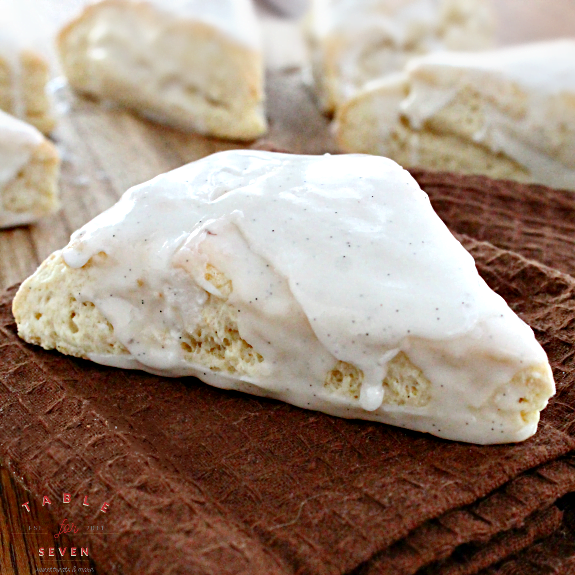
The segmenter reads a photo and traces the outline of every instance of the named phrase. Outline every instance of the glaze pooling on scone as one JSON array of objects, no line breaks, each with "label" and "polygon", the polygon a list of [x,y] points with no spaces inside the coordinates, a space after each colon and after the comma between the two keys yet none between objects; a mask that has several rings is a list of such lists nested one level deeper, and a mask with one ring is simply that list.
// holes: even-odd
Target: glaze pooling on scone
[{"label": "glaze pooling on scone", "polygon": [[405,165],[418,165],[426,168],[484,174],[494,177],[534,182],[575,191],[575,40],[559,40],[478,53],[438,52],[411,61],[403,73],[368,85],[343,106],[338,115],[336,132],[340,146],[344,151],[376,153],[391,157]]},{"label": "glaze pooling on scone", "polygon": [[[194,375],[213,385],[263,395],[343,417],[371,419],[465,441],[492,443],[523,440],[535,432],[539,413],[555,390],[546,357],[531,331],[479,277],[474,262],[433,211],[428,198],[408,173],[390,160],[372,156],[301,156],[255,151],[232,151],[215,154],[129,190],[118,203],[74,234],[68,247],[52,256],[21,288],[13,304],[21,335],[25,339],[113,366],[139,369],[170,376]],[[47,310],[28,308],[36,295],[51,305],[42,291],[59,277],[71,284],[58,287],[73,325],[84,311],[104,314],[98,325],[110,342],[86,354],[71,344],[53,341],[35,327]],[[231,365],[224,356],[214,368],[190,360],[216,329],[225,355],[228,344],[244,359]],[[62,308],[56,295],[53,305]]]},{"label": "glaze pooling on scone", "polygon": [[58,38],[59,55],[66,75],[72,87],[87,94],[124,105],[151,119],[183,129],[230,139],[252,140],[266,132],[266,121],[263,109],[263,65],[260,31],[251,0],[144,0],[103,0],[88,5],[79,16],[64,27]]}]

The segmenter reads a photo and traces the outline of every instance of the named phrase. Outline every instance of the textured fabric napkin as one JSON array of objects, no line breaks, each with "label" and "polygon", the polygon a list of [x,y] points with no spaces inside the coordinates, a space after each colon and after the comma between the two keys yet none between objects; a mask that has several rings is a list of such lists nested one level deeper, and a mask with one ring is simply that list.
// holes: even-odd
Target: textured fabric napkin
[{"label": "textured fabric napkin", "polygon": [[[107,573],[142,574],[349,574],[476,573],[505,559],[507,573],[537,572],[566,573],[575,560],[572,502],[563,496],[575,490],[575,280],[568,274],[575,272],[573,200],[568,194],[538,187],[418,172],[416,176],[444,219],[475,257],[480,273],[534,329],[553,365],[558,391],[545,412],[537,435],[522,444],[484,447],[451,442],[378,424],[339,419],[272,401],[214,389],[194,379],[171,380],[140,373],[105,368],[26,345],[17,338],[9,306],[15,290],[8,290],[0,300],[0,456],[35,495],[49,494],[58,499],[64,491],[89,496],[91,501],[111,503],[108,512],[97,517],[105,532],[86,536],[91,555]],[[97,507],[85,507],[77,496],[70,505],[69,515],[89,525],[97,515]]]}]

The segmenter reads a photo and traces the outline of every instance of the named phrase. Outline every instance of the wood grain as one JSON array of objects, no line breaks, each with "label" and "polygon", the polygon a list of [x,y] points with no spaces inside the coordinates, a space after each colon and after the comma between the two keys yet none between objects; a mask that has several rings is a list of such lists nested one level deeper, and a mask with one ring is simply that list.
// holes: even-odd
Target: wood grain
[{"label": "wood grain", "polygon": [[[62,535],[56,540],[53,535],[59,533],[57,522],[39,502],[32,499],[29,495],[15,480],[7,469],[0,467],[0,574],[5,575],[35,575],[45,568],[57,568],[59,573],[80,573],[97,573],[94,563],[89,559],[56,557],[52,559],[39,557],[39,549],[44,548],[47,556],[47,549],[53,547],[68,548],[67,555],[73,545],[67,535]],[[29,504],[30,512],[23,506],[24,502]]]},{"label": "wood grain", "polygon": [[[143,120],[123,110],[106,107],[92,101],[77,98],[63,89],[58,95],[60,107],[68,109],[61,116],[54,138],[63,156],[61,187],[63,209],[56,215],[33,226],[0,231],[0,289],[21,281],[30,274],[47,255],[66,244],[73,231],[115,202],[127,188],[173,168],[220,150],[238,148],[240,144],[181,133]],[[302,82],[300,66],[305,54],[301,35],[295,27],[268,18],[265,22],[264,37],[269,68],[267,93],[270,133],[254,146],[269,144],[301,153],[323,153],[335,150],[327,120],[319,114],[309,90]],[[40,567],[49,565],[38,558],[38,548],[53,546],[53,533],[58,531],[56,522],[47,511],[30,498],[8,470],[0,467],[0,572],[4,575],[35,575]],[[500,16],[499,41],[503,44],[571,35],[575,37],[575,0],[490,0]],[[35,0],[34,10],[54,25],[62,21],[68,8],[76,6],[81,0]],[[56,559],[51,565],[60,569],[90,566],[92,574],[98,572],[91,562]],[[21,504],[30,500],[31,512],[27,513]]]}]

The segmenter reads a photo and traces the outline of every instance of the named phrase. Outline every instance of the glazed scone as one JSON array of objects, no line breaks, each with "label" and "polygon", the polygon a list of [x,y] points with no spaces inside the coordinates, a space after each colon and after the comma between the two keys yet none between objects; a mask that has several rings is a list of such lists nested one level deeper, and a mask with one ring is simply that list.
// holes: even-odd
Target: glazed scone
[{"label": "glazed scone", "polygon": [[454,171],[543,184],[553,187],[575,190],[575,40],[558,40],[472,54],[444,52],[427,55],[408,64],[405,72],[369,84],[342,107],[336,118],[336,133],[339,146],[343,151],[379,154],[393,159],[403,165],[418,166],[428,169]]},{"label": "glazed scone", "polygon": [[32,126],[0,111],[0,228],[27,224],[56,211],[59,206],[58,195],[59,155],[54,145]]},{"label": "glazed scone", "polygon": [[401,70],[410,58],[437,50],[478,50],[492,47],[494,42],[494,18],[490,5],[483,0],[313,0],[312,7],[306,27],[315,85],[322,109],[330,114],[367,82]]},{"label": "glazed scone", "polygon": [[302,156],[256,151],[230,151],[212,155],[129,190],[117,204],[75,233],[67,247],[49,257],[19,289],[12,305],[20,336],[28,342],[111,366],[139,369],[169,376],[195,376],[212,385],[274,398],[342,417],[369,419],[431,433],[445,438],[486,444],[524,440],[536,431],[539,413],[555,390],[547,357],[531,331],[479,277],[472,258],[434,213],[428,198],[409,174],[389,159],[369,155]]},{"label": "glazed scone", "polygon": [[[28,45],[21,39],[16,39],[14,34],[3,28],[0,32],[0,109],[29,123],[45,134],[51,133],[55,126],[52,103],[47,91],[47,85],[50,79],[50,67],[48,61],[36,50]],[[0,20],[4,28],[5,23]]]},{"label": "glazed scone", "polygon": [[122,104],[150,118],[179,128],[228,139],[253,140],[267,131],[264,112],[263,69],[260,34],[251,0],[186,0],[104,0],[87,6],[80,16],[64,27],[58,38],[59,55],[66,75],[72,87],[85,94]]}]

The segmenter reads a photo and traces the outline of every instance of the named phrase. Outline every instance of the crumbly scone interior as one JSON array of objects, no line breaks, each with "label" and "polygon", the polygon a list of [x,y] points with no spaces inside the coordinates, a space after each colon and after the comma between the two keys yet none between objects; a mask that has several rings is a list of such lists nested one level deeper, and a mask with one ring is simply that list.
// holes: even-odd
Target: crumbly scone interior
[{"label": "crumbly scone interior", "polygon": [[[18,325],[19,335],[28,342],[78,357],[87,357],[91,355],[129,355],[128,350],[116,338],[113,327],[91,301],[78,301],[76,296],[87,282],[93,281],[90,277],[108,264],[108,256],[103,252],[95,256],[82,268],[74,269],[65,264],[60,252],[56,252],[45,261],[36,273],[23,283],[14,301],[13,309]],[[236,309],[227,302],[233,289],[232,282],[210,264],[205,267],[205,279],[215,287],[222,297],[206,292],[207,298],[195,327],[190,333],[182,330],[180,343],[186,361],[218,373],[240,377],[257,377],[265,359],[239,334]],[[497,418],[505,412],[522,424],[537,421],[549,395],[549,382],[548,367],[543,365],[524,369],[494,393],[485,406],[476,410],[479,418],[490,412]],[[382,383],[384,395],[381,411],[388,409],[425,409],[437,389],[404,352],[400,352],[389,364],[386,376]],[[354,365],[337,360],[326,376],[322,387],[337,400],[339,396],[358,404],[364,374]]]},{"label": "crumbly scone interior", "polygon": [[[98,269],[106,265],[107,255],[103,252],[92,258],[83,268],[73,269],[65,263],[60,253],[56,252],[45,261],[35,275],[26,280],[14,301],[14,312],[18,323],[20,336],[28,342],[40,345],[46,349],[55,349],[66,354],[85,358],[92,354],[129,355],[128,350],[116,339],[113,327],[92,302],[81,302],[75,297],[83,285],[90,280],[90,274],[98,274]],[[237,327],[236,310],[225,302],[231,291],[231,282],[210,266],[206,270],[206,280],[213,284],[226,297],[220,298],[206,292],[207,299],[202,311],[202,316],[191,333],[182,330],[180,345],[188,362],[206,367],[214,371],[245,375],[255,375],[254,368],[264,360],[239,334]]]},{"label": "crumbly scone interior", "polygon": [[452,101],[442,109],[438,110],[418,129],[414,129],[407,117],[401,113],[401,104],[409,95],[409,83],[406,76],[398,74],[393,79],[369,85],[341,108],[336,119],[338,144],[344,151],[377,154],[386,156],[405,166],[421,166],[431,170],[454,171],[471,174],[480,173],[498,179],[512,179],[520,181],[530,181],[529,171],[502,151],[494,152],[474,138],[485,121],[485,102],[481,95],[469,87],[460,90]]},{"label": "crumbly scone interior", "polygon": [[21,107],[24,114],[20,119],[29,123],[45,134],[49,134],[55,127],[55,119],[53,115],[51,102],[46,87],[50,77],[50,70],[48,64],[41,56],[30,50],[23,50],[19,56],[20,66],[19,77],[15,78],[15,72],[9,62],[0,57],[0,109],[17,116],[14,100],[15,91],[14,82],[20,82],[17,88],[18,96],[22,99]]},{"label": "crumbly scone interior", "polygon": [[[267,128],[263,109],[263,65],[260,53],[234,42],[221,33],[205,24],[188,20],[179,20],[157,11],[150,5],[127,2],[103,2],[88,7],[78,19],[70,23],[60,34],[58,42],[61,60],[67,77],[74,88],[90,95],[118,102],[148,117],[180,127],[227,138],[250,140],[262,135]],[[99,29],[108,30],[107,34],[97,41],[97,47],[107,56],[100,61],[91,60],[93,31]],[[157,35],[157,28],[170,31],[162,35]]]},{"label": "crumbly scone interior", "polygon": [[8,183],[0,192],[0,211],[10,212],[16,214],[33,214],[39,216],[50,214],[57,210],[59,206],[58,193],[58,178],[60,161],[57,150],[51,142],[44,140],[33,152],[29,162],[25,165],[15,178]]}]

